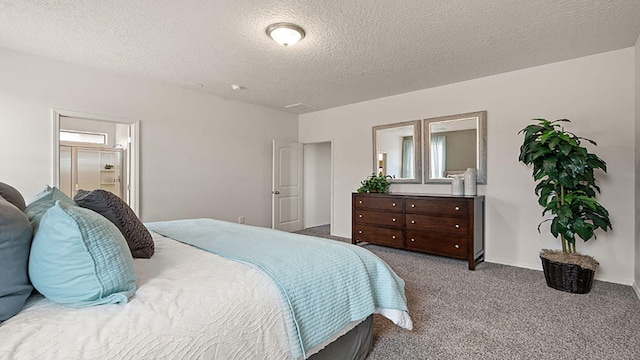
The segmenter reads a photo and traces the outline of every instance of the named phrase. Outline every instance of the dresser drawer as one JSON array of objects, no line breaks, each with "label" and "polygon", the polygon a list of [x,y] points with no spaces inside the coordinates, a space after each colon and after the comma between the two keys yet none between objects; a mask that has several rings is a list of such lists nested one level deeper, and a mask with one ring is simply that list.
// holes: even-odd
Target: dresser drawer
[{"label": "dresser drawer", "polygon": [[430,232],[414,230],[407,230],[406,235],[405,249],[423,252],[432,254],[445,256],[462,259],[468,259],[468,239],[463,237],[453,237]]},{"label": "dresser drawer", "polygon": [[447,216],[464,217],[469,217],[469,202],[462,200],[441,199],[435,198],[422,199],[420,198],[407,198],[405,201],[405,213],[432,214]]},{"label": "dresser drawer", "polygon": [[363,241],[379,245],[397,248],[403,248],[403,230],[399,229],[379,228],[379,227],[363,225],[355,225],[353,235],[356,241]]},{"label": "dresser drawer", "polygon": [[392,212],[402,212],[403,204],[403,199],[399,197],[393,196],[387,196],[355,195],[354,200],[354,207],[357,209],[371,209]]},{"label": "dresser drawer", "polygon": [[432,215],[410,214],[405,214],[405,221],[407,230],[428,230],[436,232],[446,233],[452,235],[459,235],[464,236],[469,234],[469,222],[468,218],[446,217]]},{"label": "dresser drawer", "polygon": [[363,210],[355,210],[354,213],[355,218],[354,221],[358,224],[364,224],[402,228],[403,226],[403,218],[401,213],[395,213],[375,211]]}]

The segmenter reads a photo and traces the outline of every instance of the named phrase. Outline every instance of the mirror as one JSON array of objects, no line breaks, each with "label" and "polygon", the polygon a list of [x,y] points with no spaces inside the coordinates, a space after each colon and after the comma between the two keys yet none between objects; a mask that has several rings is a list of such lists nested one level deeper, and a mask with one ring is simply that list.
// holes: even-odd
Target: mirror
[{"label": "mirror", "polygon": [[428,119],[424,119],[425,135],[425,183],[446,183],[451,181],[451,177],[455,175],[462,175],[467,168],[474,166],[477,170],[477,184],[486,184],[487,179],[486,158],[486,111],[476,112]]},{"label": "mirror", "polygon": [[417,120],[377,126],[373,126],[373,143],[374,147],[373,156],[373,172],[377,174],[381,172],[386,175],[391,175],[395,177],[389,180],[394,183],[422,183],[421,128],[421,121]]}]

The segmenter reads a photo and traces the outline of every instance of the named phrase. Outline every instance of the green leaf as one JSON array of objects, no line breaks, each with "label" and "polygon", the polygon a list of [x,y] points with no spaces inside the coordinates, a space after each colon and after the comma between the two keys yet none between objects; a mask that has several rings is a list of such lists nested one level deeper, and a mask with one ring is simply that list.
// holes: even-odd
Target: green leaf
[{"label": "green leaf", "polygon": [[563,155],[568,156],[572,149],[572,146],[569,144],[565,142],[560,144],[560,149]]},{"label": "green leaf", "polygon": [[562,138],[557,137],[553,137],[549,142],[549,149],[554,150],[556,146],[560,143],[561,139]]},{"label": "green leaf", "polygon": [[592,228],[587,224],[580,218],[576,218],[574,222],[572,227],[575,232],[579,237],[585,241],[587,241],[592,238],[594,234]]}]

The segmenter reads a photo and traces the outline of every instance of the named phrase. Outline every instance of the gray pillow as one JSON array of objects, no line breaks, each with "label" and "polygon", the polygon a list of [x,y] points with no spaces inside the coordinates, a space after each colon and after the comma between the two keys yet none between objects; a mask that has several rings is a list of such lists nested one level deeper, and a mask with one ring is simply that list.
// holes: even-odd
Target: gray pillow
[{"label": "gray pillow", "polygon": [[150,258],[154,252],[154,243],[151,235],[147,229],[124,200],[109,191],[99,189],[91,191],[79,190],[74,197],[74,200],[78,206],[92,210],[102,215],[112,222],[121,232],[125,238],[131,251],[133,257],[138,258]]},{"label": "gray pillow", "polygon": [[57,188],[47,186],[44,190],[34,196],[30,201],[28,206],[26,207],[25,212],[29,219],[34,233],[37,231],[41,219],[48,209],[55,205],[56,201],[60,201],[68,205],[74,206],[76,204],[70,198]]},{"label": "gray pillow", "polygon": [[0,196],[0,322],[9,319],[21,310],[32,291],[32,286],[28,277],[28,263],[30,247],[32,239],[32,228],[26,215],[15,206]]},{"label": "gray pillow", "polygon": [[26,207],[25,201],[23,197],[16,189],[9,185],[5,183],[0,182],[0,196],[7,200],[10,203],[17,207],[20,211],[24,211]]}]

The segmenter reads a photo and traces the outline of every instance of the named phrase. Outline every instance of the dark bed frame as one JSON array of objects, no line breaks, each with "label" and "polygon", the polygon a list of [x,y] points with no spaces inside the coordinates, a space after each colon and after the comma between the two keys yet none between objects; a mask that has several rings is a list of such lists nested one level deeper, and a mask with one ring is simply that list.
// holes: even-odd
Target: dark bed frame
[{"label": "dark bed frame", "polygon": [[370,316],[351,330],[331,343],[326,347],[317,353],[309,357],[310,360],[364,360],[367,356],[371,348],[373,331],[373,315]]}]

